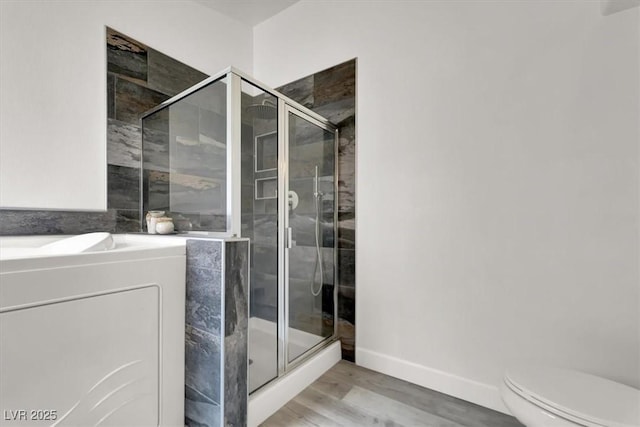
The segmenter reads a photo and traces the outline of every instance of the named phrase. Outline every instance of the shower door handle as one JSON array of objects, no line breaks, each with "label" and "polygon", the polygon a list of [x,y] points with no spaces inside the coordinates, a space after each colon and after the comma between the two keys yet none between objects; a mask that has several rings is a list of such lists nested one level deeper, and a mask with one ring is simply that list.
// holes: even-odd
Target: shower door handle
[{"label": "shower door handle", "polygon": [[294,244],[292,236],[292,229],[291,227],[287,227],[286,230],[286,248],[289,249],[293,248]]}]

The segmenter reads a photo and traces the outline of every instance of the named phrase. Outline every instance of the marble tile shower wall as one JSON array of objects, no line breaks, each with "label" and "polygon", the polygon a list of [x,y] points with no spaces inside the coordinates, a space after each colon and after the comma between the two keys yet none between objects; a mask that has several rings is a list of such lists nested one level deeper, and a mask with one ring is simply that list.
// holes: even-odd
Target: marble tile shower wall
[{"label": "marble tile shower wall", "polygon": [[[116,219],[115,229],[119,232],[139,231],[140,175],[141,139],[140,115],[173,96],[206,78],[204,74],[108,27],[106,44],[107,52],[107,94],[108,112],[107,125],[108,209],[113,211]],[[167,147],[158,146],[160,157]]]},{"label": "marble tile shower wall", "polygon": [[182,99],[167,109],[160,110],[145,118],[143,134],[144,146],[143,152],[144,174],[143,186],[144,210],[171,211],[177,231],[226,231],[226,225],[226,82],[216,81]]},{"label": "marble tile shower wall", "polygon": [[338,331],[342,344],[343,358],[353,361],[355,357],[355,190],[355,155],[356,139],[355,130],[356,116],[355,112],[356,88],[356,60],[354,59],[282,86],[278,90],[287,96],[325,117],[338,126],[340,134],[338,160],[339,179],[338,210],[338,314],[339,322]]}]

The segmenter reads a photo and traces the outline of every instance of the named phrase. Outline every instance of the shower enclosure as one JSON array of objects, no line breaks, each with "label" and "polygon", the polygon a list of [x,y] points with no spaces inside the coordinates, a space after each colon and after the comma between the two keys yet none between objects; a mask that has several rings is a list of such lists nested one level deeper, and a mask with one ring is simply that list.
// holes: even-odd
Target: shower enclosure
[{"label": "shower enclosure", "polygon": [[336,335],[336,290],[337,156],[337,129],[324,118],[234,68],[229,68],[174,97],[144,115],[142,121],[141,215],[152,210],[163,211],[174,220],[176,233],[232,237],[249,237],[251,244],[249,344],[249,393],[254,391],[271,381],[285,374],[311,354],[333,341]]}]

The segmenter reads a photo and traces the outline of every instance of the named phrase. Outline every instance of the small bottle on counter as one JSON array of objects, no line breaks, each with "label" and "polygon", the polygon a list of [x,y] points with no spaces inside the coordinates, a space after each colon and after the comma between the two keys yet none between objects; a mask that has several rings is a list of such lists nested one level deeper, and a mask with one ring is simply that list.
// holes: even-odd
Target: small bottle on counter
[{"label": "small bottle on counter", "polygon": [[166,211],[149,211],[146,215],[147,230],[149,234],[156,234],[157,230],[156,232],[157,220],[163,216],[165,212]]},{"label": "small bottle on counter", "polygon": [[156,219],[155,232],[158,234],[169,234],[174,232],[174,224],[172,218],[168,217],[161,217]]}]

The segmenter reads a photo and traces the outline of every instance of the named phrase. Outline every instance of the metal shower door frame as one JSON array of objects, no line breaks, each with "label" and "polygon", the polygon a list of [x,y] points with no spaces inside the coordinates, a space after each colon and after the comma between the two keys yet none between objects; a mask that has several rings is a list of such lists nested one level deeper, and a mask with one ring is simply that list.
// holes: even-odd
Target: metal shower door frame
[{"label": "metal shower door frame", "polygon": [[[278,97],[278,358],[278,378],[305,361],[310,355],[332,343],[337,338],[338,322],[337,242],[338,196],[338,130],[334,125],[326,121],[321,121],[296,106],[300,104],[288,102],[284,99]],[[334,211],[333,226],[334,234],[333,257],[333,331],[332,335],[323,339],[318,343],[293,360],[289,362],[289,271],[290,261],[288,252],[291,236],[291,228],[289,222],[288,196],[289,188],[289,115],[290,113],[322,129],[334,133]]]},{"label": "metal shower door frame", "polygon": [[[310,355],[333,342],[337,338],[338,322],[338,282],[337,278],[338,216],[338,131],[335,125],[322,116],[273,89],[234,67],[228,67],[158,105],[141,116],[140,123],[144,135],[144,118],[169,107],[184,98],[220,80],[227,79],[226,98],[226,142],[228,147],[226,161],[227,172],[226,193],[226,230],[222,232],[193,231],[184,233],[188,235],[215,237],[241,237],[241,181],[242,81],[246,81],[257,88],[277,98],[278,118],[278,201],[278,229],[277,233],[278,249],[278,341],[277,345],[278,375],[271,381],[276,381],[292,369],[307,360]],[[288,166],[289,114],[291,113],[323,129],[334,133],[334,216],[333,220],[334,234],[334,251],[333,334],[309,349],[292,361],[288,362],[289,294],[289,278],[288,273],[289,259],[286,247],[287,230],[289,226],[288,213],[288,179],[289,173]],[[142,139],[139,182],[140,188],[144,189],[144,137]],[[141,197],[139,206],[140,214],[140,231],[144,231],[144,197]]]}]

